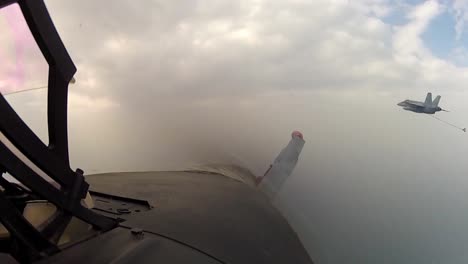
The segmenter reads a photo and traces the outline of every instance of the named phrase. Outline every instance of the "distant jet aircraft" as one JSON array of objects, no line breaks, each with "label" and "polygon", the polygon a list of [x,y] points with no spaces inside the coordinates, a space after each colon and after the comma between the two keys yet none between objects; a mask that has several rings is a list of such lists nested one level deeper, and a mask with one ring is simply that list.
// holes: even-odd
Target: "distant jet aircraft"
[{"label": "distant jet aircraft", "polygon": [[439,94],[433,101],[432,98],[432,94],[429,92],[426,97],[425,102],[422,102],[410,100],[406,100],[402,102],[398,103],[398,106],[402,106],[404,110],[410,111],[418,113],[434,114],[439,111],[444,111],[449,112],[439,107],[438,106],[441,97]]}]

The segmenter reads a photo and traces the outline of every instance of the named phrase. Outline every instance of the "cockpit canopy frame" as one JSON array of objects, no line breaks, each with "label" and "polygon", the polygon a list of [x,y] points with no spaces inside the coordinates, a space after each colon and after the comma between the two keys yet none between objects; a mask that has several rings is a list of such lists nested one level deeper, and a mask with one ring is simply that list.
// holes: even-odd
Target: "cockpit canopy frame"
[{"label": "cockpit canopy frame", "polygon": [[[36,42],[49,66],[48,79],[48,94],[47,101],[49,145],[45,145],[38,137],[23,121],[0,93],[0,174],[7,172],[15,178],[40,198],[47,200],[55,205],[59,212],[51,225],[69,220],[71,216],[75,216],[101,230],[108,230],[116,226],[115,220],[102,216],[82,205],[81,200],[85,198],[89,186],[84,179],[81,169],[74,171],[70,168],[69,159],[67,124],[67,112],[68,86],[77,70],[65,47],[51,19],[43,0],[0,0],[0,8],[13,4],[18,4]],[[0,220],[10,233],[36,255],[47,255],[58,250],[50,241],[50,237],[54,232],[49,228],[38,231],[26,221],[22,216],[0,190],[0,210],[8,210],[9,213],[0,213]],[[42,177],[44,174],[56,183],[51,182]],[[8,181],[1,181],[0,184],[8,185]]]}]

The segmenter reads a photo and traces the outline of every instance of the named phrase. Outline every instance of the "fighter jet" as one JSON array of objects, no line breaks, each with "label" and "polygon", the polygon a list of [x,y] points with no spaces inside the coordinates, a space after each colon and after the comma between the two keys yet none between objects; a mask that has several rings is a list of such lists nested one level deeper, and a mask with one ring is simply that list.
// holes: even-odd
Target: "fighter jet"
[{"label": "fighter jet", "polygon": [[418,113],[434,114],[439,111],[444,111],[448,112],[449,111],[443,109],[438,106],[438,105],[440,101],[441,97],[439,94],[433,101],[432,98],[432,93],[428,92],[426,98],[424,102],[415,101],[411,100],[406,100],[397,104],[399,106],[403,107],[404,110],[410,111]]},{"label": "fighter jet", "polygon": [[[305,141],[300,132],[294,132],[290,142],[273,163],[270,170],[260,179],[245,169],[225,166],[174,171],[124,172],[88,175],[80,169],[70,168],[67,123],[67,99],[68,87],[76,71],[75,66],[54,26],[43,0],[0,0],[0,8],[17,3],[32,33],[48,64],[48,145],[44,144],[26,124],[0,92],[0,264],[19,263],[85,263],[90,264],[113,263],[117,264],[136,263],[299,263],[309,264],[313,262],[298,237],[287,221],[270,201],[294,168]],[[5,178],[6,173],[17,181],[11,181]],[[263,188],[263,184],[268,184],[268,188]]]}]

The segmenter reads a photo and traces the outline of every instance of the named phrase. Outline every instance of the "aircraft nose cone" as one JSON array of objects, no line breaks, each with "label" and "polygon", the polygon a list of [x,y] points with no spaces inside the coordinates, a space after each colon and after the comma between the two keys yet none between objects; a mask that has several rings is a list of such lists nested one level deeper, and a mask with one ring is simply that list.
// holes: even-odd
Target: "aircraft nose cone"
[{"label": "aircraft nose cone", "polygon": [[302,139],[303,139],[303,134],[299,131],[293,131],[291,135],[293,137],[291,138],[298,137]]}]

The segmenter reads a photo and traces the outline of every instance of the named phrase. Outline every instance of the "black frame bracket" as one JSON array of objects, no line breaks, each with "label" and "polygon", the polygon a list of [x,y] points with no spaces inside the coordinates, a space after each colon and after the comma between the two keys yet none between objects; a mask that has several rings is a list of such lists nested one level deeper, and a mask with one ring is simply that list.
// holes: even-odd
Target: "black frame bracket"
[{"label": "black frame bracket", "polygon": [[[23,121],[0,93],[0,131],[7,140],[16,148],[16,152],[7,144],[0,142],[0,164],[6,171],[39,196],[53,203],[66,217],[75,216],[101,230],[106,231],[116,226],[116,221],[99,214],[83,206],[81,201],[86,195],[89,186],[85,179],[81,170],[74,171],[70,168],[68,146],[67,119],[68,85],[76,72],[76,68],[65,47],[51,19],[43,0],[0,0],[0,8],[13,4],[18,4],[34,38],[49,66],[48,83],[48,97],[47,101],[49,142],[49,146],[45,145]],[[0,215],[0,220],[13,236],[38,252],[44,252],[48,254],[57,250],[55,246],[49,243],[46,237],[30,225],[18,211]],[[18,151],[60,186],[59,188],[43,178],[34,169],[29,167],[18,155]],[[14,209],[0,191],[0,208],[7,210]]]}]

